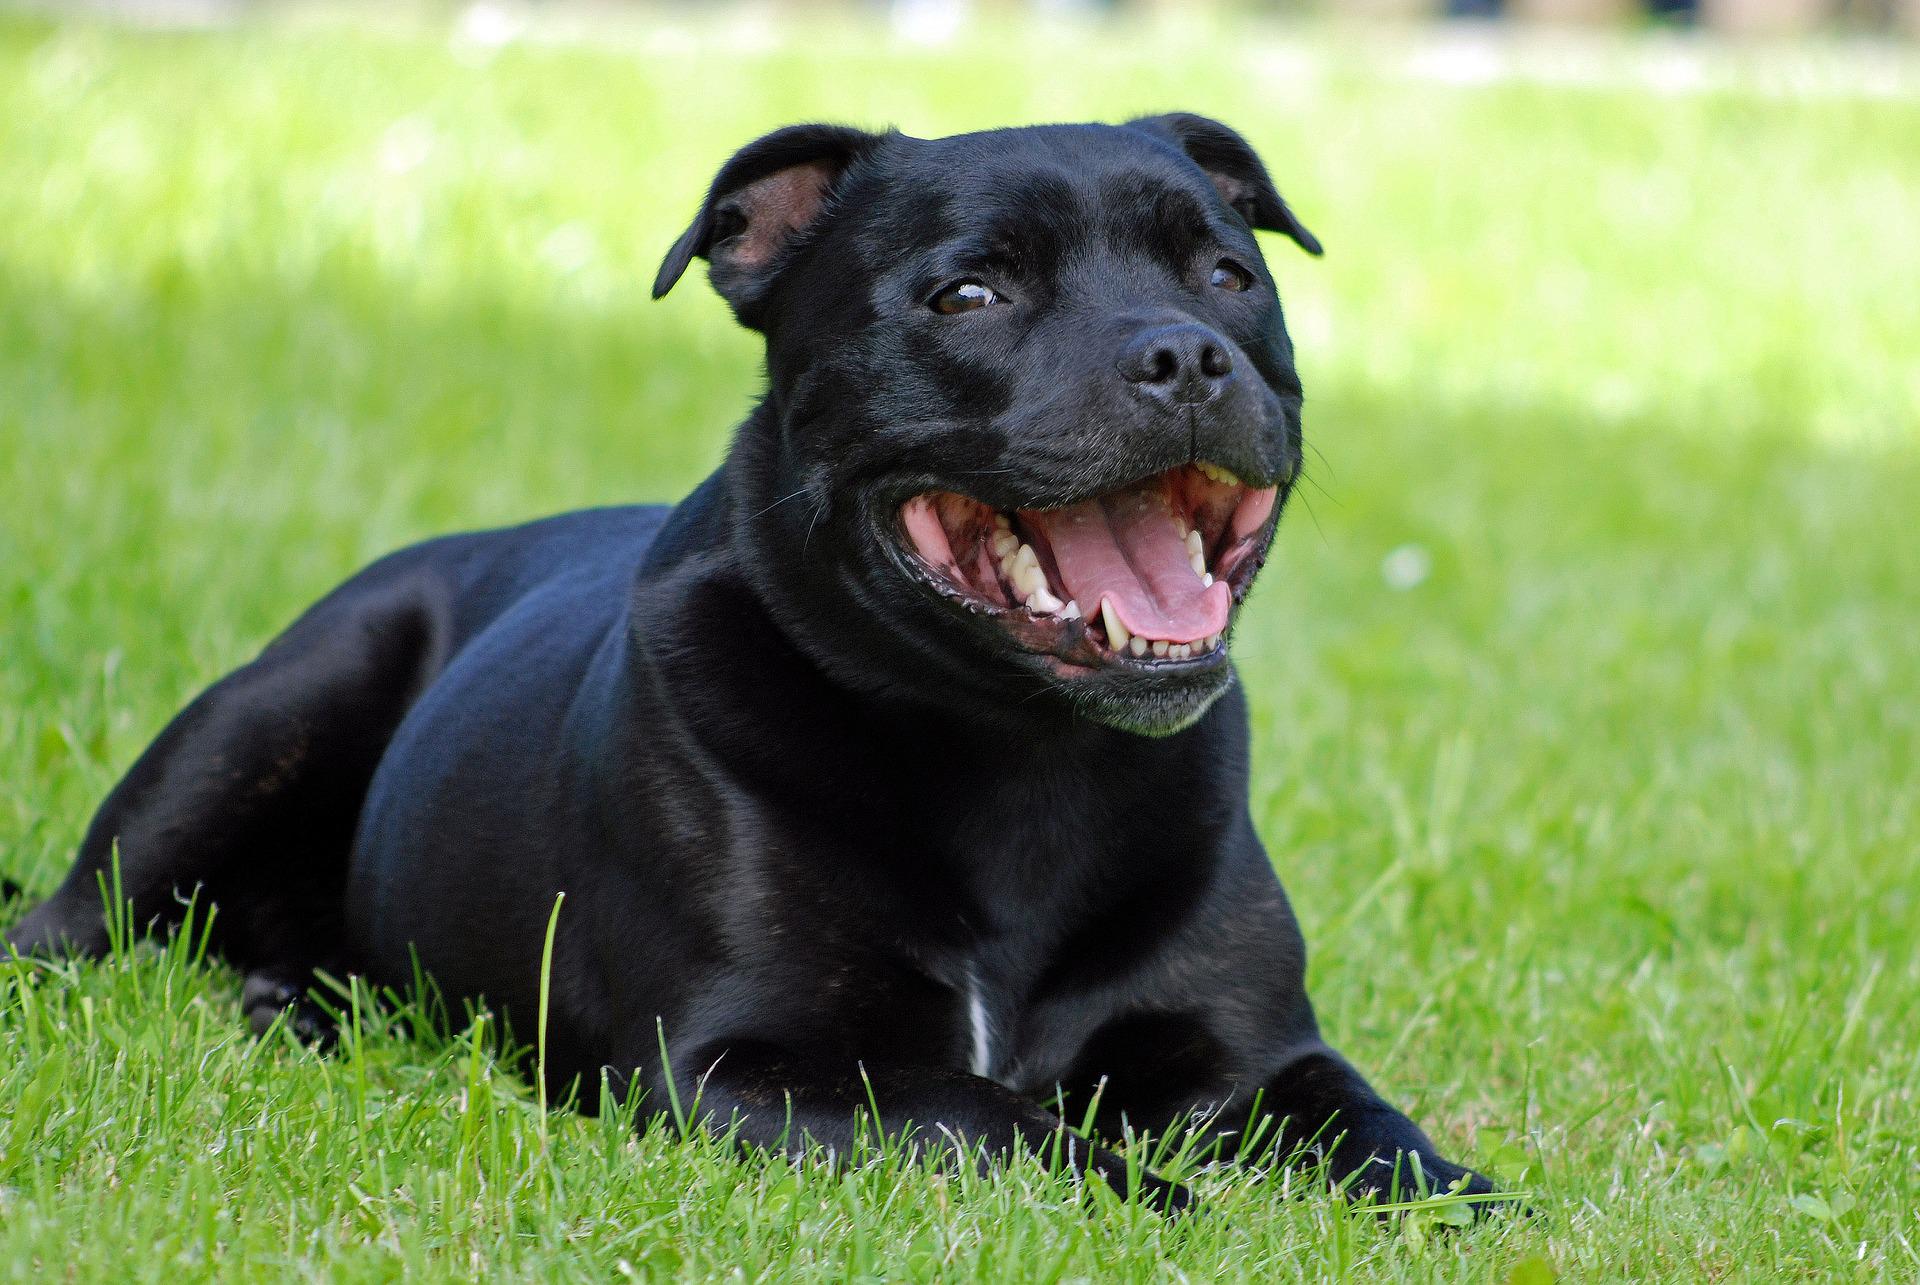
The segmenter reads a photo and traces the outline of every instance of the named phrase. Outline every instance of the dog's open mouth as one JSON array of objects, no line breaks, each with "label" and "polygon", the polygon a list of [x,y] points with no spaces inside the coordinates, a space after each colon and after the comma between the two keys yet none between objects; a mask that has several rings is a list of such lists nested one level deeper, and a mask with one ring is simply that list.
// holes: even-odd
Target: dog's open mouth
[{"label": "dog's open mouth", "polygon": [[1249,486],[1221,467],[1202,462],[1177,468],[1084,501],[1055,508],[1001,511],[968,496],[937,490],[909,498],[900,509],[901,526],[930,586],[958,605],[996,618],[1023,646],[1081,664],[1113,663],[1170,664],[1213,658],[1221,650],[1236,601],[1243,597],[1263,556],[1278,488]]}]

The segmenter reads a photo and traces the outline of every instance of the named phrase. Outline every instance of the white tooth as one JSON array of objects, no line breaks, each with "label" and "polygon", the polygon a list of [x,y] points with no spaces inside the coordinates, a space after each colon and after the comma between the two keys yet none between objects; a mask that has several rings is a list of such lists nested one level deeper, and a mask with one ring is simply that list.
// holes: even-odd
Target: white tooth
[{"label": "white tooth", "polygon": [[1080,619],[1082,613],[1077,601],[1069,599],[1060,614],[1066,619]]},{"label": "white tooth", "polygon": [[1209,650],[1215,649],[1219,647],[1223,639],[1223,634],[1217,633],[1208,638],[1206,645]]},{"label": "white tooth", "polygon": [[1138,635],[1131,637],[1128,646],[1129,650],[1133,656],[1138,657],[1143,656],[1148,650],[1148,641]]},{"label": "white tooth", "polygon": [[1196,576],[1204,579],[1208,576],[1203,558],[1198,553],[1189,557],[1190,568]]},{"label": "white tooth", "polygon": [[1037,566],[1017,569],[1018,576],[1017,587],[1024,596],[1048,591],[1048,585],[1044,572]]},{"label": "white tooth", "polygon": [[1008,530],[1003,528],[996,531],[991,538],[991,547],[995,556],[999,558],[1004,558],[1014,553],[1020,543],[1018,537]]},{"label": "white tooth", "polygon": [[1028,606],[1035,611],[1048,614],[1058,612],[1063,605],[1060,600],[1049,591],[1044,584],[1032,592],[1027,600]]},{"label": "white tooth", "polygon": [[1110,648],[1117,653],[1128,646],[1130,636],[1108,599],[1102,598],[1101,610]]},{"label": "white tooth", "polygon": [[1180,660],[1190,659],[1193,653],[1192,644],[1179,644],[1170,649],[1172,658]]},{"label": "white tooth", "polygon": [[1200,532],[1194,530],[1187,533],[1185,538],[1187,550],[1191,558],[1204,558],[1204,544]]},{"label": "white tooth", "polygon": [[1010,519],[1006,514],[996,512],[994,516],[994,524],[1000,530],[1005,531],[1010,529]]},{"label": "white tooth", "polygon": [[1169,655],[1170,645],[1166,640],[1156,640],[1150,645],[1155,656],[1163,658]]},{"label": "white tooth", "polygon": [[1205,587],[1211,587],[1215,581],[1214,576],[1209,572],[1203,572],[1201,578]]},{"label": "white tooth", "polygon": [[1014,564],[1016,572],[1023,567],[1030,567],[1038,569],[1037,556],[1030,545],[1021,542],[1014,556]]}]

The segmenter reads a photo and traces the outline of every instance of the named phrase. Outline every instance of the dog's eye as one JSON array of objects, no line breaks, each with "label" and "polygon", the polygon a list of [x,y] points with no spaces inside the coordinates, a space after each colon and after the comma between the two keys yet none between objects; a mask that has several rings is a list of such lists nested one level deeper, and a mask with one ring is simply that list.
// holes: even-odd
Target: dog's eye
[{"label": "dog's eye", "polygon": [[1252,279],[1248,273],[1230,260],[1221,260],[1213,269],[1209,282],[1213,287],[1236,292],[1244,292],[1252,286]]},{"label": "dog's eye", "polygon": [[976,280],[961,280],[945,287],[934,296],[930,304],[933,310],[944,315],[952,315],[983,308],[999,301],[999,297],[991,288]]}]

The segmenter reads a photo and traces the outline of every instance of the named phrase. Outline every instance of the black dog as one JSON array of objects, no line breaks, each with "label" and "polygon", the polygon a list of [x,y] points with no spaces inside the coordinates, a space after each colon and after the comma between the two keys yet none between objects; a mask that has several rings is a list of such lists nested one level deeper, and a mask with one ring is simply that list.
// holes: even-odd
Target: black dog
[{"label": "black dog", "polygon": [[[667,1085],[755,1145],[847,1147],[871,1095],[889,1132],[910,1124],[993,1152],[1060,1144],[1062,1116],[1161,1131],[1190,1111],[1260,1164],[1314,1151],[1356,1191],[1490,1185],[1446,1159],[1322,1040],[1303,987],[1304,943],[1249,817],[1246,716],[1225,643],[1300,465],[1300,387],[1274,286],[1252,232],[1272,229],[1319,253],[1242,137],[1214,121],[1176,114],[1127,124],[1025,128],[934,140],[808,124],[762,137],[728,162],[653,285],[663,295],[697,256],[743,323],[765,333],[770,387],[719,470],[680,506],[599,510],[418,545],[367,568],[175,718],[105,801],[61,890],[7,935],[18,950],[105,948],[98,880],[117,843],[125,891],[140,921],[165,924],[193,889],[217,904],[215,944],[241,970],[255,1027],[302,1003],[317,968],[402,986],[421,965],[446,995],[476,998],[531,1026],[547,919],[564,889],[552,967],[548,1073],[556,1088],[608,1075],[664,1104]],[[1125,1190],[1125,1164],[1101,1145],[1076,1142],[1059,1153]],[[1147,1175],[1146,1195],[1177,1207],[1186,1191]]]}]

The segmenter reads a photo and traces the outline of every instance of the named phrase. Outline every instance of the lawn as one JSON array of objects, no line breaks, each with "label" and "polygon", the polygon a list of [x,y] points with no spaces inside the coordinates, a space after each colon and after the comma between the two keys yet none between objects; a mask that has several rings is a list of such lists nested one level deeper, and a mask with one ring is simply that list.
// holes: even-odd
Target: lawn
[{"label": "lawn", "polygon": [[1294,1184],[1200,1171],[1213,1213],[1177,1224],[1078,1194],[1033,1164],[981,1181],[875,1154],[846,1169],[738,1160],[719,1144],[538,1108],[477,1035],[374,1019],[332,1057],[242,1033],[234,976],[179,943],[94,965],[0,966],[0,1274],[78,1279],[717,1276],[780,1279],[1913,1279],[1920,1271],[1920,538],[1920,69],[1913,58],[1837,49],[1740,53],[1628,44],[1521,52],[1514,75],[1437,46],[1188,26],[1148,38],[1053,27],[922,48],[830,28],[790,39],[758,20],[703,22],[683,7],[672,30],[625,24],[606,41],[449,39],[441,28],[312,22],[183,34],[0,18],[0,870],[42,894],[56,883],[93,805],[169,714],[359,563],[414,538],[600,502],[677,497],[714,465],[756,385],[758,352],[698,279],[656,304],[644,287],[719,161],[765,127],[820,116],[936,134],[979,125],[1194,108],[1244,128],[1329,254],[1318,262],[1271,242],[1308,386],[1310,479],[1239,635],[1240,669],[1254,699],[1255,816],[1313,943],[1312,990],[1329,1033],[1454,1153],[1526,1190],[1541,1217],[1450,1230],[1439,1210],[1386,1226]]}]

